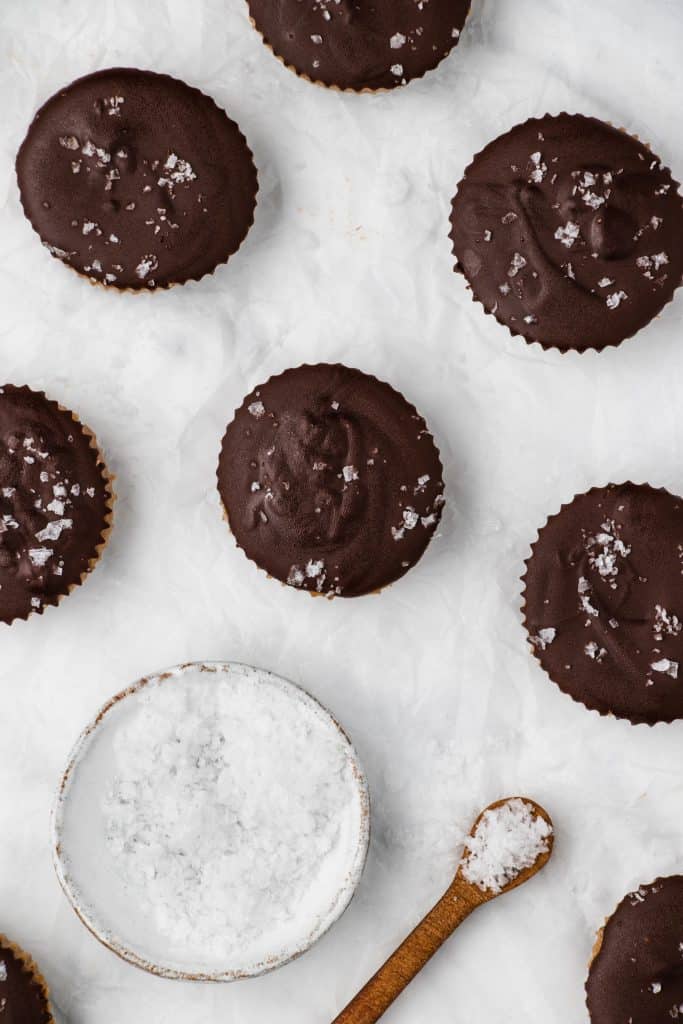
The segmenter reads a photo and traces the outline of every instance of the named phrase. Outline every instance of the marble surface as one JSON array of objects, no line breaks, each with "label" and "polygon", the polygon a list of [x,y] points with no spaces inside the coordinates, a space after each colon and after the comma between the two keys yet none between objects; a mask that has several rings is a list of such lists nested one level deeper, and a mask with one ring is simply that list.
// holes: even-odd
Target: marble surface
[{"label": "marble surface", "polygon": [[[583,984],[595,930],[628,888],[683,867],[681,725],[636,728],[587,713],[551,685],[526,650],[518,609],[522,564],[538,525],[578,490],[629,477],[683,492],[682,295],[651,327],[615,351],[562,356],[514,340],[473,302],[452,270],[446,229],[449,199],[470,156],[491,138],[530,115],[567,109],[596,114],[643,136],[680,179],[683,14],[679,0],[476,0],[459,48],[435,73],[401,91],[378,97],[341,96],[303,83],[273,60],[249,26],[243,0],[61,0],[5,0],[0,9],[0,236],[0,354],[3,379],[44,389],[72,408],[96,431],[119,482],[115,530],[101,564],[91,579],[57,609],[0,632],[0,744],[4,767],[0,801],[0,928],[35,953],[68,1024],[211,1024],[321,1024],[335,1014],[447,885],[464,829],[487,802],[506,794],[525,793],[546,804],[557,824],[556,854],[539,879],[476,913],[385,1018],[393,1024],[497,1024],[501,1021],[584,1022]],[[332,710],[351,734],[367,771],[374,803],[372,847],[359,894],[339,924],[303,959],[263,979],[227,986],[181,984],[149,977],[102,949],[77,921],[60,890],[49,857],[49,813],[59,773],[82,726],[109,696],[146,672],[188,659],[234,659],[270,668],[306,686]],[[209,92],[241,123],[260,168],[261,192],[255,227],[240,254],[211,278],[162,295],[124,296],[92,288],[46,255],[20,213],[13,171],[13,158],[35,108],[61,85],[86,72],[119,63],[168,71]],[[418,405],[437,437],[445,462],[448,504],[440,533],[418,568],[380,597],[321,602],[267,580],[236,549],[221,518],[213,476],[223,427],[248,389],[291,364],[338,358],[388,379]]]}]

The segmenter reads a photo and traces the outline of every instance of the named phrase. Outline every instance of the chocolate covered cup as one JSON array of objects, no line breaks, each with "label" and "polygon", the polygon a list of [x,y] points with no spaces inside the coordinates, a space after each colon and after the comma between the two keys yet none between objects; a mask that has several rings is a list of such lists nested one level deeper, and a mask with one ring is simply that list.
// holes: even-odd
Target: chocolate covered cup
[{"label": "chocolate covered cup", "polygon": [[663,489],[629,483],[595,488],[574,498],[542,526],[526,565],[523,616],[533,654],[561,690],[590,709],[637,723],[669,722],[683,717],[683,692],[679,670],[683,678],[683,500]]},{"label": "chocolate covered cup", "polygon": [[121,290],[152,290],[199,279],[229,259],[239,248],[253,222],[258,184],[251,152],[237,125],[207,95],[170,76],[128,68],[102,70],[77,80],[47,101],[35,116],[16,159],[17,176],[24,212],[49,252],[94,282]]},{"label": "chocolate covered cup", "polygon": [[92,432],[79,421],[75,414],[28,387],[0,386],[0,621],[9,624],[55,604],[87,578],[99,559],[110,534],[114,498],[111,478]]},{"label": "chocolate covered cup", "polygon": [[631,1021],[638,1024],[665,1024],[683,1017],[683,941],[681,933],[683,925],[683,877],[679,875],[662,878],[627,895],[618,906],[598,934],[586,984],[586,995],[591,1024],[612,1024]]},{"label": "chocolate covered cup", "polygon": [[328,596],[353,597],[379,591],[405,574],[420,559],[438,525],[444,501],[442,471],[438,450],[422,416],[397,391],[374,377],[336,363],[292,368],[253,390],[238,409],[223,438],[218,470],[218,488],[235,540],[248,557],[271,576],[293,587]]},{"label": "chocolate covered cup", "polygon": [[564,113],[526,121],[489,144],[469,165],[452,201],[451,237],[457,270],[466,277],[473,298],[512,333],[547,348],[582,351],[616,346],[646,326],[672,298],[683,277],[683,201],[671,173],[643,142],[595,118]]},{"label": "chocolate covered cup", "polygon": [[471,0],[376,0],[371,4],[348,0],[247,0],[252,23],[272,53],[300,77],[313,83],[344,91],[371,92],[390,90],[422,76],[441,62],[457,44],[468,14]]},{"label": "chocolate covered cup", "polygon": [[8,1024],[55,1024],[50,1006],[48,987],[37,966],[30,956],[0,933],[0,1018]]}]

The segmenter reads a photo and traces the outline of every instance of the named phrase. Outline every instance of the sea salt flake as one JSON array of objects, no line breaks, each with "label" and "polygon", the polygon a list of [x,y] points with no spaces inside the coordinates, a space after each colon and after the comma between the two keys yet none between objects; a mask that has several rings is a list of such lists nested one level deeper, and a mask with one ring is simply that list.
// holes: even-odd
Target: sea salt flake
[{"label": "sea salt flake", "polygon": [[347,465],[343,467],[342,472],[344,480],[348,483],[358,479],[359,477],[358,471],[356,469],[353,465]]},{"label": "sea salt flake", "polygon": [[558,631],[552,627],[545,627],[538,630],[537,634],[530,639],[533,646],[541,650],[545,650],[555,639]]},{"label": "sea salt flake", "polygon": [[303,571],[300,567],[293,565],[290,569],[287,580],[288,585],[293,586],[302,586],[305,581],[305,575]]},{"label": "sea salt flake", "polygon": [[554,237],[562,243],[566,248],[571,248],[580,235],[580,230],[579,225],[569,220],[564,226],[561,226],[556,229]]},{"label": "sea salt flake", "polygon": [[666,658],[663,658],[651,664],[651,669],[656,672],[668,675],[675,680],[678,675],[678,671],[679,663]]},{"label": "sea salt flake", "polygon": [[592,588],[588,580],[584,577],[579,577],[578,584],[579,605],[581,610],[592,617],[598,617],[599,613],[597,609],[592,604],[588,595],[592,592]]},{"label": "sea salt flake", "polygon": [[125,101],[124,97],[120,96],[112,96],[104,100],[105,107],[109,108],[107,113],[111,116],[120,116],[121,112],[120,107]]},{"label": "sea salt flake", "polygon": [[622,302],[628,299],[628,295],[622,289],[607,296],[606,301],[606,305],[610,310],[614,310],[618,308]]},{"label": "sea salt flake", "polygon": [[143,280],[147,278],[149,274],[158,268],[158,262],[157,257],[153,254],[149,254],[142,257],[142,258],[136,267],[135,272],[139,279]]},{"label": "sea salt flake", "polygon": [[547,165],[542,160],[542,156],[540,152],[531,153],[530,161],[534,166],[530,175],[530,180],[532,183],[539,184],[543,181],[547,173]]},{"label": "sea salt flake", "polygon": [[660,252],[652,255],[651,259],[655,270],[659,270],[663,266],[669,264],[669,258],[666,252]]},{"label": "sea salt flake", "polygon": [[653,625],[653,632],[655,641],[662,641],[665,636],[676,636],[680,634],[683,625],[677,616],[668,612],[663,606],[657,604],[655,607],[655,617]]},{"label": "sea salt flake", "polygon": [[517,252],[514,252],[509,268],[507,272],[508,277],[512,278],[516,276],[519,272],[522,269],[527,265],[527,261],[524,256]]},{"label": "sea salt flake", "polygon": [[606,200],[604,196],[598,195],[590,191],[586,191],[583,195],[583,202],[592,209],[595,210],[605,203]]},{"label": "sea salt flake", "polygon": [[35,534],[36,540],[40,542],[57,540],[63,531],[71,529],[73,525],[73,520],[66,518],[53,521],[47,524],[45,528]]},{"label": "sea salt flake", "polygon": [[584,650],[585,654],[590,658],[599,662],[605,657],[607,653],[606,649],[601,647],[596,643],[592,641],[585,645]]},{"label": "sea salt flake", "polygon": [[398,49],[402,48],[405,44],[407,40],[406,36],[399,32],[396,32],[390,39],[390,47],[393,49]]},{"label": "sea salt flake", "polygon": [[411,508],[404,509],[402,514],[403,518],[403,524],[406,529],[411,530],[415,528],[419,521],[419,514]]},{"label": "sea salt flake", "polygon": [[54,554],[53,549],[45,547],[41,547],[39,548],[33,548],[29,549],[28,554],[33,565],[37,567],[44,567],[49,558]]},{"label": "sea salt flake", "polygon": [[265,407],[262,401],[259,400],[251,403],[248,407],[247,412],[248,410],[249,414],[258,419],[262,417],[265,413]]}]

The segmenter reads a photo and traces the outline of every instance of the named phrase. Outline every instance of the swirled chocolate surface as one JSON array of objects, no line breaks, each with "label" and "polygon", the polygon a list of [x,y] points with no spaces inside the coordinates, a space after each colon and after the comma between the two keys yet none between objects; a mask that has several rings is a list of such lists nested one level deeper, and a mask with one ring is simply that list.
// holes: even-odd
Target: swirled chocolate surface
[{"label": "swirled chocolate surface", "polygon": [[49,1006],[46,990],[42,980],[36,976],[28,959],[24,960],[19,955],[17,950],[0,935],[0,1019],[5,1024],[53,1024],[53,1018]]},{"label": "swirled chocolate surface", "polygon": [[122,289],[151,289],[202,277],[237,251],[253,220],[257,188],[256,172],[248,145],[236,125],[207,95],[167,75],[132,69],[109,69],[81,78],[53,96],[37,113],[17,156],[17,176],[25,214],[49,251],[81,273],[103,284]]},{"label": "swirled chocolate surface", "polygon": [[683,1017],[683,876],[678,875],[661,878],[627,895],[605,925],[599,950],[591,965],[586,987],[591,1024],[668,1024]]},{"label": "swirled chocolate surface", "polygon": [[594,118],[563,114],[529,120],[487,145],[468,168],[452,203],[451,236],[458,269],[465,275],[475,298],[513,333],[547,347],[582,350],[616,345],[648,324],[668,302],[683,278],[683,202],[670,173],[643,143]]},{"label": "swirled chocolate surface", "polygon": [[340,365],[321,364],[291,369],[253,390],[237,411],[224,436],[218,469],[218,487],[236,542],[254,562],[272,576],[295,587],[331,596],[354,597],[377,591],[399,578],[420,559],[440,520],[443,502],[442,469],[438,451],[422,417],[397,391],[373,377]]},{"label": "swirled chocolate surface", "polygon": [[26,387],[5,386],[0,389],[0,621],[9,623],[57,602],[90,568],[108,524],[110,497],[106,472],[91,438],[68,411],[61,410],[56,403]]},{"label": "swirled chocolate surface", "polygon": [[457,44],[469,10],[471,0],[309,0],[248,0],[252,20],[265,41],[286,64],[318,83],[359,91],[365,89],[390,89],[403,84],[435,67]]},{"label": "swirled chocolate surface", "polygon": [[565,692],[589,708],[644,724],[683,718],[683,500],[661,489],[627,483],[594,489],[576,498],[548,520],[532,549],[526,572],[526,625],[534,653],[552,680]]}]

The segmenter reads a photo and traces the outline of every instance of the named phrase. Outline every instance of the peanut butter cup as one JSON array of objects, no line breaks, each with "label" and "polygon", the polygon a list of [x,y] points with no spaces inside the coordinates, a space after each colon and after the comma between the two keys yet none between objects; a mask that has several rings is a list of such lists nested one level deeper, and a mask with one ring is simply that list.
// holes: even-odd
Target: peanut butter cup
[{"label": "peanut butter cup", "polygon": [[593,710],[639,723],[670,722],[683,716],[683,500],[662,489],[626,483],[593,489],[577,497],[546,522],[532,548],[525,578],[525,622],[533,652],[552,680],[571,697]]},{"label": "peanut butter cup", "polygon": [[109,535],[113,498],[109,476],[92,434],[72,414],[44,395],[23,387],[6,385],[0,388],[0,622],[9,623],[18,618],[25,619],[33,612],[42,613],[45,606],[58,604],[61,598],[82,581],[95,565]]},{"label": "peanut butter cup", "polygon": [[616,346],[648,324],[671,299],[683,276],[683,200],[667,167],[639,140],[594,118],[565,114],[528,120],[489,144],[469,165],[452,204],[451,237],[458,270],[465,275],[475,299],[513,333],[547,348],[584,350]]},{"label": "peanut butter cup", "polygon": [[683,1019],[683,876],[677,875],[661,878],[627,895],[609,918],[598,939],[586,986],[587,1002],[591,1024],[671,1024],[672,1020]]},{"label": "peanut butter cup", "polygon": [[35,964],[29,956],[0,934],[0,1019],[10,1024],[55,1024],[50,1007],[47,987]]},{"label": "peanut butter cup", "polygon": [[383,589],[407,572],[420,559],[441,518],[444,487],[439,453],[422,417],[397,391],[376,378],[340,365],[321,364],[290,369],[252,391],[237,411],[224,436],[218,469],[218,487],[235,540],[249,558],[274,578],[297,588],[329,596],[355,597]]},{"label": "peanut butter cup", "polygon": [[370,3],[360,0],[248,0],[252,21],[268,46],[285,64],[300,75],[316,83],[345,90],[368,91],[392,89],[422,75],[439,64],[457,44],[470,8],[470,0],[377,0]]},{"label": "peanut butter cup", "polygon": [[236,252],[253,222],[258,180],[251,153],[237,125],[208,96],[176,79],[147,71],[121,68],[97,72],[75,81],[48,100],[34,118],[17,156],[17,174],[24,212],[49,251],[83,275],[118,289],[154,289],[201,278]]}]

